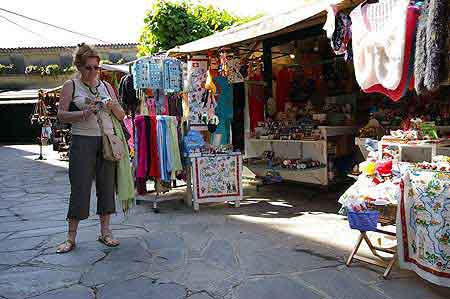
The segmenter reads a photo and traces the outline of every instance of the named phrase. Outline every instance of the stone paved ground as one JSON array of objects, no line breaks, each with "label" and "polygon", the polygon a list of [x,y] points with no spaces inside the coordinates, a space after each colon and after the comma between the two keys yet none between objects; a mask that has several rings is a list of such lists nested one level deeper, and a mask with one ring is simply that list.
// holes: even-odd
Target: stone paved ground
[{"label": "stone paved ground", "polygon": [[38,148],[31,146],[0,147],[0,298],[57,298],[76,299],[105,298],[200,299],[223,298],[229,299],[316,298],[392,298],[423,299],[450,298],[450,290],[426,283],[413,273],[395,270],[388,281],[380,279],[380,270],[356,264],[353,268],[345,268],[344,256],[348,254],[356,237],[342,217],[335,215],[337,193],[326,193],[293,185],[276,186],[259,193],[252,188],[246,188],[246,202],[238,209],[224,205],[202,206],[200,213],[195,214],[178,202],[162,203],[160,215],[153,213],[149,205],[139,205],[133,215],[128,217],[115,216],[113,229],[122,242],[119,248],[109,249],[95,241],[98,231],[97,218],[93,216],[81,224],[77,249],[68,255],[54,255],[55,246],[65,239],[65,216],[69,194],[66,164],[53,160],[37,162],[31,159]]}]

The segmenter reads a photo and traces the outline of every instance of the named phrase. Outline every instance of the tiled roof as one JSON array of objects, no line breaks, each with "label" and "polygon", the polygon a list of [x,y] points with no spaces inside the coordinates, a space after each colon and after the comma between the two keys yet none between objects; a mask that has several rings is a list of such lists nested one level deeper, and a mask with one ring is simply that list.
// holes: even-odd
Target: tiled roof
[{"label": "tiled roof", "polygon": [[[69,45],[65,46],[59,46],[37,47],[28,47],[6,48],[0,48],[0,52],[12,52],[19,51],[38,50],[49,51],[67,49],[67,48],[74,49],[78,46],[75,45]],[[97,44],[93,45],[94,47],[99,48],[135,48],[140,44],[136,43],[114,43],[110,44]]]}]

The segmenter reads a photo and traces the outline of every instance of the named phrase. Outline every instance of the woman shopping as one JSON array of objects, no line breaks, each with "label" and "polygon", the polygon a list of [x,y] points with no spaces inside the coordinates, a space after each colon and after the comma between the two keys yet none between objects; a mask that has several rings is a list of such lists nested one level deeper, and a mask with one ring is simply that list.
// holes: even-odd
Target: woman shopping
[{"label": "woman shopping", "polygon": [[125,138],[120,123],[126,115],[117,100],[115,93],[110,84],[99,80],[99,68],[100,57],[94,49],[83,43],[78,46],[74,58],[74,64],[79,72],[79,78],[67,81],[64,85],[60,97],[58,117],[61,122],[72,124],[72,139],[69,160],[69,178],[71,187],[70,202],[67,216],[68,224],[67,240],[57,248],[57,253],[67,253],[75,248],[77,231],[79,222],[89,217],[91,191],[92,184],[95,179],[97,198],[97,213],[100,219],[100,235],[97,240],[108,246],[113,247],[118,246],[120,242],[113,238],[110,228],[110,215],[116,213],[115,199],[117,195],[125,210],[133,200],[134,190]]}]

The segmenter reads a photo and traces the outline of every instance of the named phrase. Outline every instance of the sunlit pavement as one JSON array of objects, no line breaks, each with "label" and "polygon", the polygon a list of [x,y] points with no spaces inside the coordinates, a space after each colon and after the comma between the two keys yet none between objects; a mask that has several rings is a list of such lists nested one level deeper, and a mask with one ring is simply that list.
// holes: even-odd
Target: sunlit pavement
[{"label": "sunlit pavement", "polygon": [[[0,148],[0,298],[154,298],[175,299],[240,298],[244,299],[301,298],[409,298],[450,298],[450,290],[427,283],[411,272],[394,270],[389,280],[382,279],[380,269],[356,263],[348,269],[343,262],[353,246],[358,234],[348,228],[346,220],[336,214],[338,193],[292,185],[271,186],[256,192],[254,187],[248,185],[245,191],[245,201],[239,209],[225,204],[203,205],[199,213],[195,213],[179,201],[161,203],[159,214],[153,213],[151,204],[139,204],[132,214],[125,217],[119,214],[114,217],[114,234],[122,243],[119,248],[110,249],[96,241],[98,234],[98,220],[93,209],[89,220],[82,222],[78,236],[76,250],[66,255],[54,255],[56,246],[65,239],[67,205],[69,196],[67,162],[58,161],[55,154],[48,149],[44,153],[48,160],[35,162],[38,146],[12,146]],[[381,240],[387,245],[393,240]],[[90,206],[95,207],[95,199]]]}]

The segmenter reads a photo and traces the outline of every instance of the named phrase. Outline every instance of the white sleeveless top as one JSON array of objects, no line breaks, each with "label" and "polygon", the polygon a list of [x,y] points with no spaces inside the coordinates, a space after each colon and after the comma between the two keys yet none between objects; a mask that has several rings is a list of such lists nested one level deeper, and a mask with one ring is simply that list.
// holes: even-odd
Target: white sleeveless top
[{"label": "white sleeveless top", "polygon": [[[93,136],[101,136],[100,129],[97,120],[97,115],[91,115],[87,120],[79,122],[72,124],[72,135]],[[73,101],[76,106],[81,110],[86,109],[89,101],[95,100],[95,96],[83,82],[79,79],[73,79],[75,84],[75,89],[73,95]],[[111,116],[104,111],[99,111],[99,114],[102,119],[103,126],[106,134],[113,134],[114,132]],[[106,85],[100,81],[97,87],[99,94],[99,98],[110,98]]]},{"label": "white sleeveless top", "polygon": [[402,78],[404,57],[406,26],[407,12],[409,4],[409,0],[380,0],[380,3],[367,4],[363,7],[357,6],[350,14],[352,22],[352,42],[354,57],[354,61],[355,75],[358,83],[362,89],[367,89],[377,84],[379,84],[388,89],[395,90],[399,85]]}]

